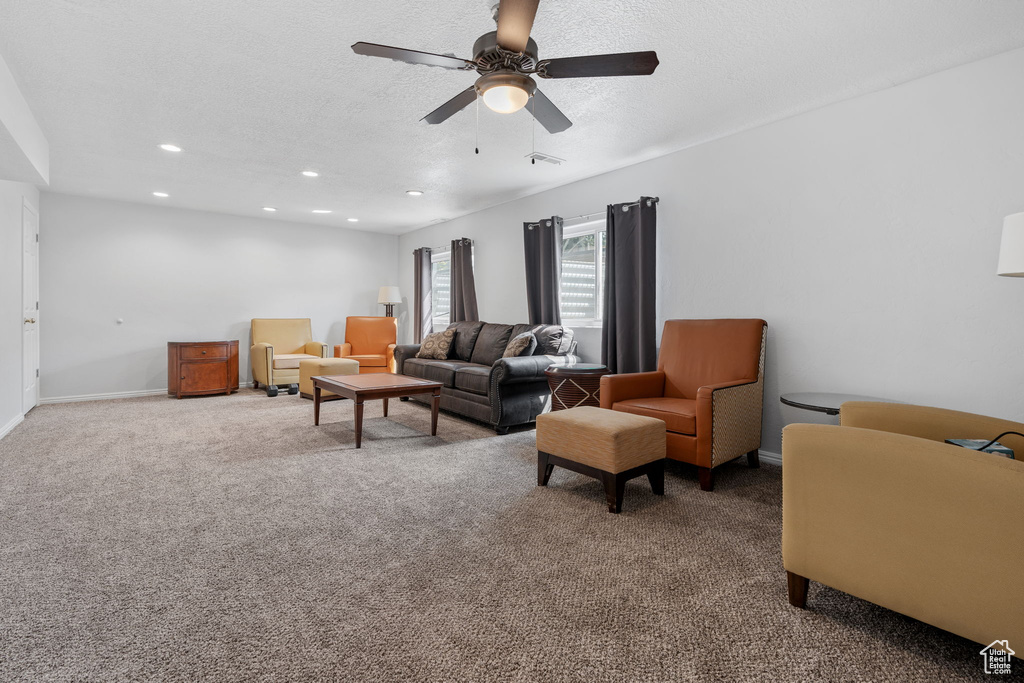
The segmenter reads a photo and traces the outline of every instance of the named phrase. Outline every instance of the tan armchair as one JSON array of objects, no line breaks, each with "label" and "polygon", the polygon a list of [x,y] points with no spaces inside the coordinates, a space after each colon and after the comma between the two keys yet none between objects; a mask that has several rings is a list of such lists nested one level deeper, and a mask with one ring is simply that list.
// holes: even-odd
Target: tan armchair
[{"label": "tan armchair", "polygon": [[757,467],[761,433],[764,369],[767,323],[759,319],[713,319],[709,320],[667,320],[664,327],[657,371],[603,376],[601,380],[600,407],[662,419],[667,425],[667,457],[697,465],[701,489],[708,491],[713,488],[713,468],[746,454],[750,467]]},{"label": "tan armchair", "polygon": [[397,319],[393,317],[363,316],[346,317],[345,343],[334,347],[334,356],[340,358],[348,358],[359,361],[359,373],[380,373],[395,372],[394,352],[397,339]]},{"label": "tan armchair", "polygon": [[299,362],[304,359],[328,357],[328,345],[312,341],[311,320],[307,319],[252,319],[252,345],[250,352],[254,388],[265,387],[268,396],[277,396],[279,385],[288,385],[288,394],[298,394]]},{"label": "tan armchair", "polygon": [[[847,402],[840,407],[841,425],[788,424],[783,433],[783,563],[787,572],[790,603],[805,608],[809,581],[816,581],[988,646],[997,639],[1024,645],[1024,583],[1020,579],[1024,558],[1024,462],[943,443],[946,438],[991,439],[1008,430],[1024,433],[1024,424],[957,411],[893,403]],[[1024,457],[1024,438],[1006,435],[998,440],[1014,450],[1016,458]]]}]

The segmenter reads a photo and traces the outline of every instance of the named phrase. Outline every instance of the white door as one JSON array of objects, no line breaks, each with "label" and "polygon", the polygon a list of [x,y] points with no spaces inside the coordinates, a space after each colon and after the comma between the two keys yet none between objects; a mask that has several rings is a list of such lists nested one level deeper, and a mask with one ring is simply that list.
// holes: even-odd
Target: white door
[{"label": "white door", "polygon": [[39,397],[39,347],[38,324],[39,313],[38,294],[38,212],[25,200],[23,204],[23,393],[22,412],[27,413],[37,405]]}]

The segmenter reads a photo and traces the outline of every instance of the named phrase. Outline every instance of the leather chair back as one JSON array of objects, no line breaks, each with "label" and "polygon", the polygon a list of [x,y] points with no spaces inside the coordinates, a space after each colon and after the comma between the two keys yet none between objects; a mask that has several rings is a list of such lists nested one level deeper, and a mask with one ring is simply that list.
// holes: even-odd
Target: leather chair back
[{"label": "leather chair back", "polygon": [[393,317],[369,316],[351,316],[346,318],[345,342],[351,345],[353,355],[381,355],[385,354],[389,345],[396,344],[397,336],[397,319]]},{"label": "leather chair back", "polygon": [[659,358],[659,370],[665,371],[666,379],[664,395],[668,397],[695,399],[698,387],[748,378],[752,382],[758,379],[763,330],[767,323],[760,319],[715,319],[711,320],[667,320],[664,327]]},{"label": "leather chair back", "polygon": [[303,319],[251,319],[253,344],[262,343],[268,343],[274,346],[274,354],[296,354],[305,353],[305,344],[312,342],[311,321],[308,317]]}]

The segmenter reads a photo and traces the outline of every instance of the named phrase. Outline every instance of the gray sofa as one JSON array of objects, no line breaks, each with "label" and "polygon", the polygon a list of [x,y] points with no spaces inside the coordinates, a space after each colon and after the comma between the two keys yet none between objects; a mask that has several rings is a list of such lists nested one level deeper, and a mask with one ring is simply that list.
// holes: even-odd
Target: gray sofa
[{"label": "gray sofa", "polygon": [[[476,321],[454,323],[448,327],[457,331],[447,360],[415,358],[420,345],[401,345],[396,347],[394,355],[397,373],[443,382],[440,407],[445,410],[487,423],[499,434],[507,433],[509,427],[534,422],[536,416],[550,409],[550,392],[544,372],[550,365],[569,365],[580,361],[574,354],[573,330],[558,325],[494,324]],[[537,340],[537,347],[532,355],[507,358],[501,358],[509,339],[528,331],[533,332]],[[430,396],[410,398],[428,404]]]}]

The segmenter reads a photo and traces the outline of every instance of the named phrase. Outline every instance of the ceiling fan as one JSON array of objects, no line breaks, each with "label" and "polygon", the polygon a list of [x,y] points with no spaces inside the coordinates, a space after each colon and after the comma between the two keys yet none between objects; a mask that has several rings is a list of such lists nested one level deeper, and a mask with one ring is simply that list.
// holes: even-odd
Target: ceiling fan
[{"label": "ceiling fan", "polygon": [[358,41],[351,47],[357,54],[387,58],[402,62],[477,72],[480,76],[474,84],[421,119],[431,124],[441,123],[466,107],[480,96],[489,108],[500,113],[512,113],[521,109],[532,99],[531,114],[551,133],[559,133],[573,124],[536,86],[532,75],[544,78],[567,78],[651,75],[659,64],[656,52],[650,51],[538,60],[538,48],[530,33],[540,0],[501,0],[496,14],[497,30],[482,35],[475,41],[472,60]]}]

